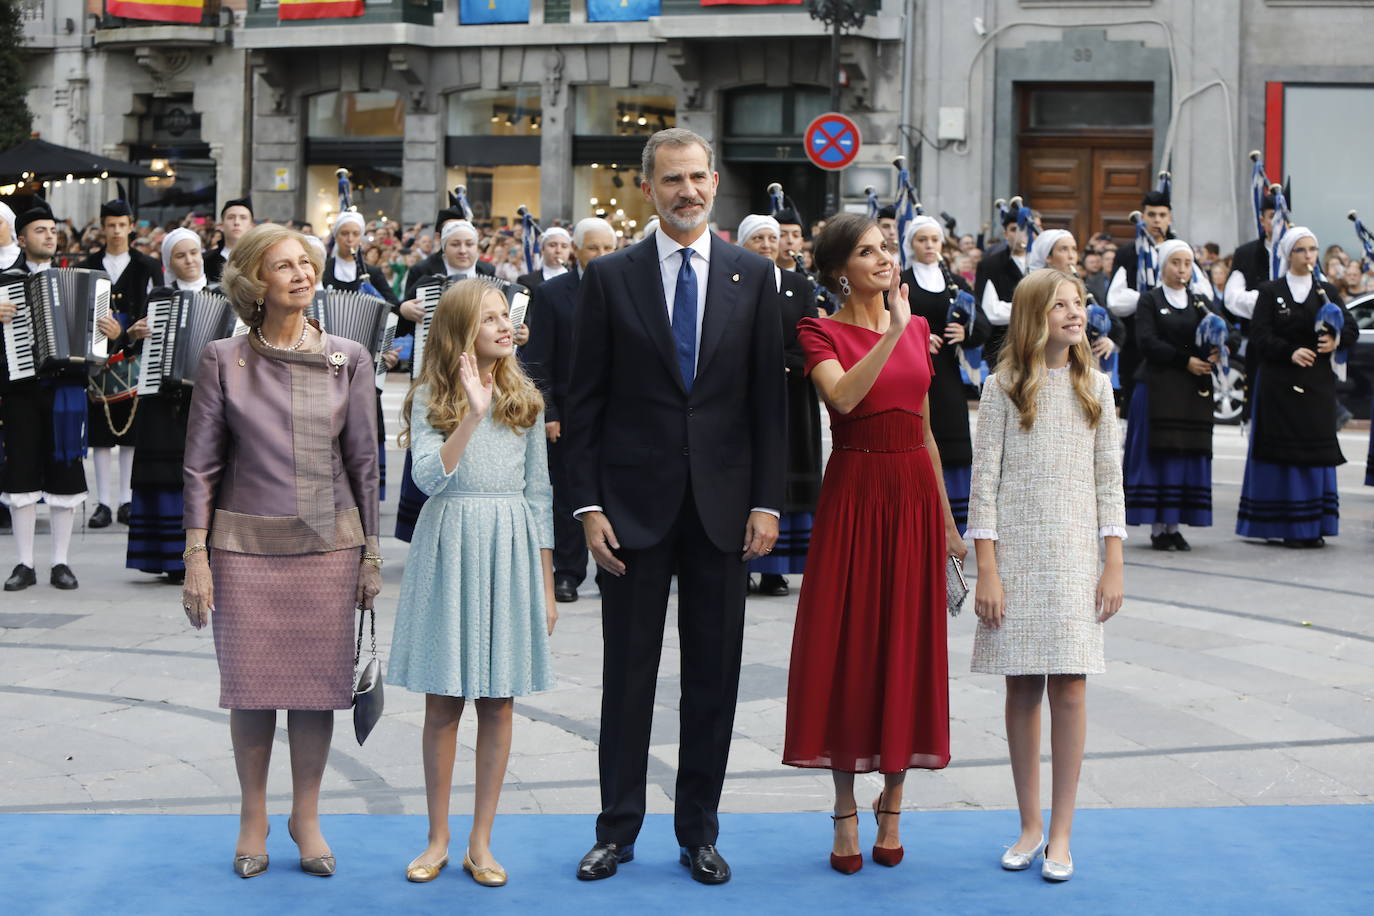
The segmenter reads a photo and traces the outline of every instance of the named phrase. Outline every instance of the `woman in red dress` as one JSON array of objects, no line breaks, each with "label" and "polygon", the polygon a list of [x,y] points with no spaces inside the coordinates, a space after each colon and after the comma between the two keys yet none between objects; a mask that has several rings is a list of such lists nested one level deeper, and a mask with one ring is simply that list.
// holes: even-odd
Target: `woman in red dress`
[{"label": "woman in red dress", "polygon": [[886,787],[872,805],[879,829],[872,852],[875,862],[892,867],[902,860],[898,818],[907,768],[943,769],[949,762],[948,693],[944,570],[947,554],[962,558],[967,551],[950,511],[929,418],[927,393],[933,373],[926,320],[911,315],[906,286],[875,222],[857,214],[841,214],[827,223],[813,249],[821,282],[841,296],[844,304],[830,319],[802,319],[798,335],[806,355],[806,369],[830,413],[833,445],[816,512],[811,555],[800,595],[790,667],[784,764],[832,770],[836,792],[831,867],[849,875],[861,868],[853,774],[882,771]]}]

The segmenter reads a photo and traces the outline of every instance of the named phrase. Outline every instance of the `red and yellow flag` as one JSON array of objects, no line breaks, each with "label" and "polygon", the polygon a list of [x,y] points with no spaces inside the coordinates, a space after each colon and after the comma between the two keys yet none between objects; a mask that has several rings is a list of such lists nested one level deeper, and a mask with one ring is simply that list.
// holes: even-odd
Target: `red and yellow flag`
[{"label": "red and yellow flag", "polygon": [[292,20],[358,17],[364,14],[364,0],[279,0],[279,20]]},{"label": "red and yellow flag", "polygon": [[107,0],[106,11],[109,15],[122,18],[161,22],[199,23],[202,18],[205,0]]}]

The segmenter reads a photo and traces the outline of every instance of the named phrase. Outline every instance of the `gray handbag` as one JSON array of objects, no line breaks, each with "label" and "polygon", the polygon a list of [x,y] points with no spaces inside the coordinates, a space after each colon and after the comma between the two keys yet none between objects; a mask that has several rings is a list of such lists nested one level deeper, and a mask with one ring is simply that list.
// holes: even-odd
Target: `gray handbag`
[{"label": "gray handbag", "polygon": [[968,585],[963,574],[963,562],[954,556],[948,556],[946,568],[947,602],[948,613],[953,617],[958,615],[962,609],[962,605],[969,591]]},{"label": "gray handbag", "polygon": [[[381,717],[384,705],[383,680],[376,647],[375,610],[359,607],[359,619],[354,668],[356,678],[353,699],[353,717],[356,740],[362,745]],[[371,625],[371,657],[359,672],[363,635],[364,615],[370,615]]]}]

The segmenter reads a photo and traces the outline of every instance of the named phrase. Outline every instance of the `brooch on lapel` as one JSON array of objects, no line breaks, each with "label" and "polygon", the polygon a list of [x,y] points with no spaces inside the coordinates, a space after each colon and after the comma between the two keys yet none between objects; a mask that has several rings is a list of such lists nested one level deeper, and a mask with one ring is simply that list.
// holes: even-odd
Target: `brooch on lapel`
[{"label": "brooch on lapel", "polygon": [[1160,309],[1159,312],[1162,315],[1168,315],[1170,310],[1166,307]]},{"label": "brooch on lapel", "polygon": [[741,276],[737,273],[731,276],[732,282],[739,282]]},{"label": "brooch on lapel", "polygon": [[793,297],[793,291],[791,290],[786,290],[785,292],[785,296],[791,298],[789,297]]},{"label": "brooch on lapel", "polygon": [[246,366],[246,360],[243,358],[238,358],[238,364],[241,368]]},{"label": "brooch on lapel", "polygon": [[337,377],[340,368],[346,363],[347,359],[346,355],[340,351],[335,351],[328,356],[328,361],[333,368],[334,375]]}]

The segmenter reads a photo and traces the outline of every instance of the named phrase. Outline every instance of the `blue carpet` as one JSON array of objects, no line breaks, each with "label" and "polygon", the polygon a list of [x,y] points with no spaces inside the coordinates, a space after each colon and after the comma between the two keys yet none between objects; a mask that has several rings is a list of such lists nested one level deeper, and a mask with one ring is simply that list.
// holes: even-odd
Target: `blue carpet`
[{"label": "blue carpet", "polygon": [[[1015,831],[1015,813],[996,811],[911,812],[903,817],[907,859],[893,870],[867,862],[859,874],[847,878],[828,869],[829,821],[823,814],[725,815],[721,847],[736,875],[724,888],[696,885],[678,863],[670,816],[650,816],[636,849],[637,858],[606,882],[582,883],[573,879],[575,864],[591,843],[592,816],[500,816],[495,847],[512,880],[501,890],[478,887],[460,869],[461,846],[454,846],[455,862],[431,885],[406,883],[402,869],[424,844],[425,820],[417,816],[328,816],[323,823],[340,865],[338,875],[324,880],[300,873],[283,817],[273,817],[270,871],[249,881],[233,877],[230,864],[237,819],[228,816],[0,815],[0,895],[6,913],[216,914],[271,913],[385,914],[397,912],[568,913],[842,913],[857,906],[865,913],[1056,913],[1077,912],[1338,913],[1369,912],[1371,887],[1365,851],[1374,832],[1374,808],[1367,806],[1081,810],[1073,843],[1078,875],[1066,885],[1049,885],[1037,872],[1003,873],[996,860]],[[871,845],[874,830],[870,819],[861,825],[862,841]],[[467,821],[454,818],[454,837],[466,836]]]}]

